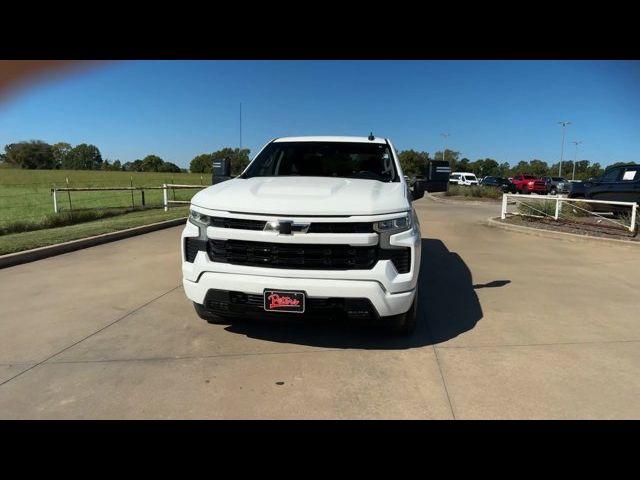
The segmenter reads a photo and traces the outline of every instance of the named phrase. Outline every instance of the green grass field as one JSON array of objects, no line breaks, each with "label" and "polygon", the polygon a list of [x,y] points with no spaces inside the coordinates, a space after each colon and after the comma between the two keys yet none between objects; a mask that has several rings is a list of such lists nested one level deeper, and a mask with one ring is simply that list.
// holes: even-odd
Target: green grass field
[{"label": "green grass field", "polygon": [[[11,253],[28,249],[86,237],[185,216],[189,213],[186,206],[174,206],[166,213],[162,208],[163,190],[145,190],[144,194],[146,211],[130,211],[142,207],[142,191],[122,191],[58,192],[59,215],[54,213],[51,188],[61,188],[70,187],[158,187],[165,183],[206,186],[211,184],[211,174],[136,172],[128,172],[61,170],[28,170],[8,168],[0,168],[0,254]],[[170,200],[189,200],[199,189],[176,189],[169,192]]]},{"label": "green grass field", "polygon": [[0,236],[0,255],[56,244],[134,227],[187,216],[188,208],[183,206],[170,209],[167,213],[162,209],[134,212],[128,213],[114,217],[67,226],[42,230],[10,234]]},{"label": "green grass field", "polygon": [[[17,221],[24,221],[36,224],[43,221],[46,215],[53,213],[53,201],[50,189],[54,187],[62,188],[67,186],[66,178],[70,187],[126,187],[132,185],[138,187],[160,186],[164,183],[192,185],[211,185],[211,174],[132,172],[41,170],[5,169],[0,169],[0,229],[6,224]],[[60,211],[78,210],[90,208],[140,207],[142,203],[142,193],[138,191],[133,192],[133,199],[130,191],[114,191],[97,192],[58,192],[58,202]],[[145,202],[147,206],[162,205],[162,190],[147,190],[145,194]],[[170,191],[170,199],[181,200],[189,200],[198,190],[177,190]]]}]

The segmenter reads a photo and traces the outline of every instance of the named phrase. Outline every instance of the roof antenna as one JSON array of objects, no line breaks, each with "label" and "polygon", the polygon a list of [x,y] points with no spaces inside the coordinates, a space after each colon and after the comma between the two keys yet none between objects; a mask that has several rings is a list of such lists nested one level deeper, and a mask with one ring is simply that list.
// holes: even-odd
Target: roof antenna
[{"label": "roof antenna", "polygon": [[374,137],[372,132],[371,132],[368,138],[369,141],[371,141],[375,140],[375,137]]}]

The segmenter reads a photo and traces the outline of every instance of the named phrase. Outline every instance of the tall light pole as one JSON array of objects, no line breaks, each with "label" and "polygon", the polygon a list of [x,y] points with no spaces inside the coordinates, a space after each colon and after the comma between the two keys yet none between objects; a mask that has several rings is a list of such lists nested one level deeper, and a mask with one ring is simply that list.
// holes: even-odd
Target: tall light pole
[{"label": "tall light pole", "polygon": [[446,150],[447,138],[451,135],[448,133],[442,133],[441,135],[444,139],[444,144],[443,157],[443,161],[446,161]]},{"label": "tall light pole", "polygon": [[565,136],[565,129],[566,125],[568,125],[572,123],[568,121],[560,121],[559,124],[562,125],[562,137],[561,152],[559,168],[559,175],[557,176],[561,177],[562,175],[562,169],[563,155]]},{"label": "tall light pole", "polygon": [[240,142],[240,150],[242,150],[242,103],[240,102],[239,118],[240,126],[239,130]]},{"label": "tall light pole", "polygon": [[582,143],[582,141],[573,141],[572,144],[573,142],[575,146],[574,157],[573,166],[572,181],[575,180],[575,173],[577,157],[577,153],[578,145]]}]

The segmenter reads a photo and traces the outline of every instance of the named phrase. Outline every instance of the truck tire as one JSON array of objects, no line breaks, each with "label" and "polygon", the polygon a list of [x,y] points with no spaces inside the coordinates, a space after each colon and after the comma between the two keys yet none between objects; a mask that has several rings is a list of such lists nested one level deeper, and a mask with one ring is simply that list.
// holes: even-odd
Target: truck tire
[{"label": "truck tire", "polygon": [[211,324],[227,324],[231,323],[227,318],[215,314],[207,310],[203,305],[193,302],[194,307],[197,314],[201,319],[205,320]]},{"label": "truck tire", "polygon": [[413,334],[417,325],[418,292],[416,287],[416,291],[412,305],[410,309],[406,313],[398,315],[392,317],[392,328],[394,333],[401,335],[409,336]]},{"label": "truck tire", "polygon": [[551,195],[557,195],[557,190],[555,187],[551,189],[549,193]]}]

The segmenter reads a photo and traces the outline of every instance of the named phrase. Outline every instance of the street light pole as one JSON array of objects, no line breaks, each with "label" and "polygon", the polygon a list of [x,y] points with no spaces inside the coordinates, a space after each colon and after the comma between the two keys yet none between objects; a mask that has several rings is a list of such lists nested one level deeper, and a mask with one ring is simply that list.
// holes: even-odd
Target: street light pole
[{"label": "street light pole", "polygon": [[443,161],[446,161],[446,150],[447,138],[451,135],[448,133],[442,133],[441,135],[444,139],[444,144],[443,157]]},{"label": "street light pole", "polygon": [[562,125],[562,135],[561,152],[559,168],[559,175],[557,176],[561,177],[562,175],[562,170],[563,154],[565,138],[565,126],[572,123],[568,121],[560,121],[559,124]]},{"label": "street light pole", "polygon": [[577,151],[578,145],[582,143],[582,141],[575,141],[571,142],[574,143],[575,147],[574,155],[573,170],[572,177],[572,181],[575,180],[575,173],[577,157]]}]

